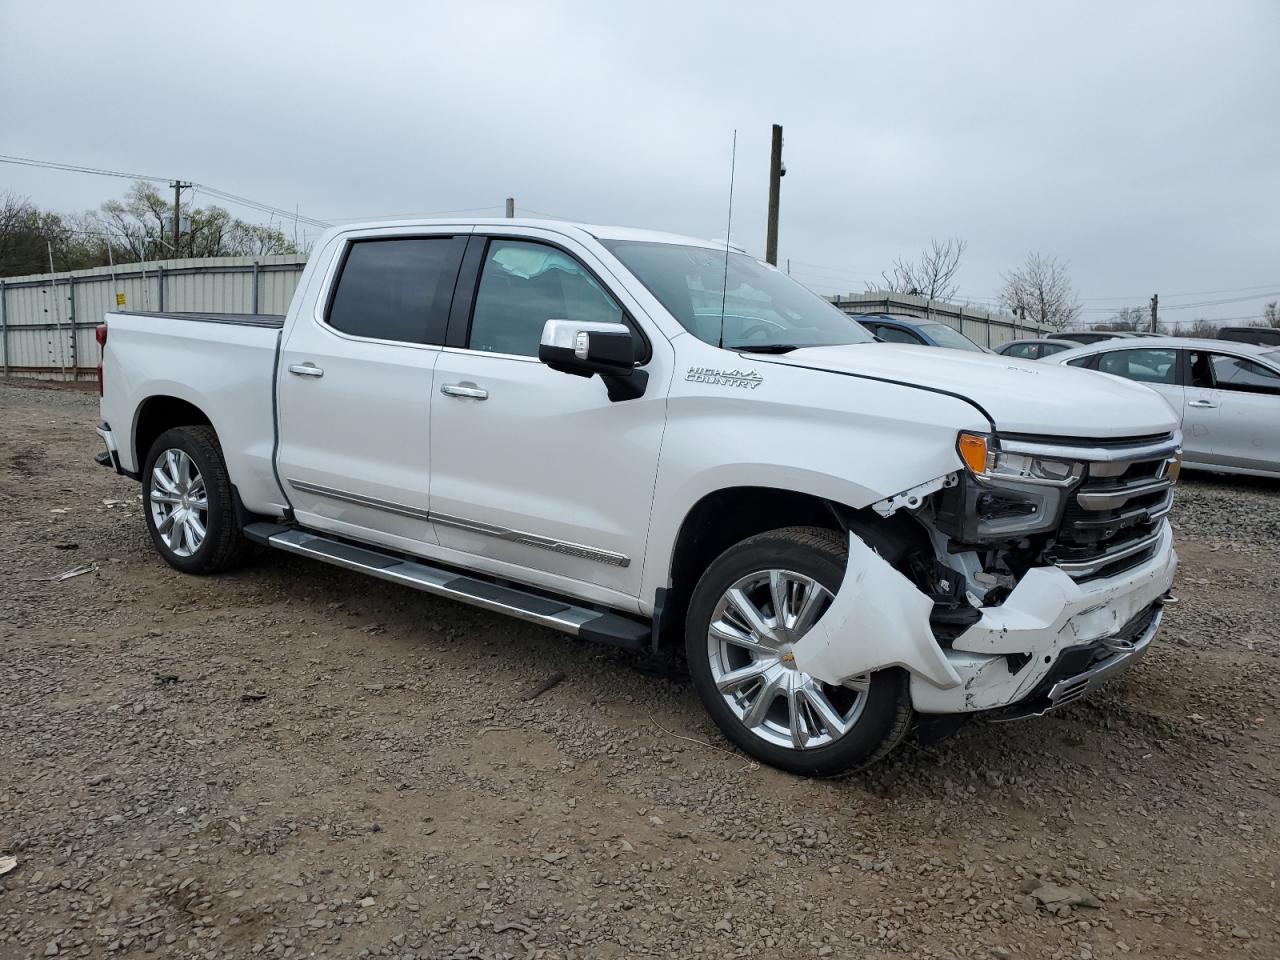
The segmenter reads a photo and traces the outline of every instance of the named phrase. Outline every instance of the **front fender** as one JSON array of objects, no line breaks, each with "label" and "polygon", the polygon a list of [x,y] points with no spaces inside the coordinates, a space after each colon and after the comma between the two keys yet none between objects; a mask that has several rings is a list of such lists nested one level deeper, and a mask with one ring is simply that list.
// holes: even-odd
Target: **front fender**
[{"label": "front fender", "polygon": [[942,653],[928,621],[934,602],[858,537],[851,533],[845,576],[829,609],[793,647],[796,667],[829,684],[839,684],[855,676],[891,667],[901,667],[939,688],[959,686],[961,678]]}]

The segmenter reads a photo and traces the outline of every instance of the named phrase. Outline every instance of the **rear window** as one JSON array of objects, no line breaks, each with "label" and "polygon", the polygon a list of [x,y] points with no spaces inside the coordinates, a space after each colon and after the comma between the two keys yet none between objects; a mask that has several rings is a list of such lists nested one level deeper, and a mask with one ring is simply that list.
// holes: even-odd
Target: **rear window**
[{"label": "rear window", "polygon": [[431,330],[442,331],[464,239],[451,237],[364,240],[353,242],[346,256],[328,312],[327,323],[335,329],[354,336],[412,343],[429,343]]},{"label": "rear window", "polygon": [[921,329],[927,333],[935,342],[941,346],[954,349],[959,349],[982,352],[982,348],[951,327],[940,323],[926,323],[921,325]]}]

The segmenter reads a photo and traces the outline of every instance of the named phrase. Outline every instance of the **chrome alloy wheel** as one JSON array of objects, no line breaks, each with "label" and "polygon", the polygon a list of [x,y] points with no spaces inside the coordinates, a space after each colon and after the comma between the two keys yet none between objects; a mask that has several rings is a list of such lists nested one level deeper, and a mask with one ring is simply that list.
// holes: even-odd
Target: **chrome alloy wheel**
[{"label": "chrome alloy wheel", "polygon": [[183,450],[170,448],[164,451],[156,460],[152,471],[149,508],[155,528],[170,550],[177,556],[189,557],[198,551],[205,540],[208,520],[208,498],[203,478],[191,457]]},{"label": "chrome alloy wheel", "polygon": [[731,711],[746,728],[766,742],[789,749],[804,750],[828,746],[852,729],[863,711],[870,688],[870,675],[859,676],[839,685],[827,684],[796,668],[792,648],[829,607],[834,595],[813,578],[791,571],[774,569],[752,573],[734,583],[720,598],[711,618],[707,639],[712,678]]}]

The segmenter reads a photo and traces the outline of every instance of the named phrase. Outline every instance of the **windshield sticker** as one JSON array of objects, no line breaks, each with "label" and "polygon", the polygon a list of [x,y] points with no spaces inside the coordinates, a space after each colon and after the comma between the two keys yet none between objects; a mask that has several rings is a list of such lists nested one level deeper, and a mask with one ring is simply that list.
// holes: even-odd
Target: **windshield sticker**
[{"label": "windshield sticker", "polygon": [[686,381],[718,385],[731,386],[743,389],[754,390],[762,384],[764,378],[754,370],[722,370],[704,367],[691,367],[686,374]]}]

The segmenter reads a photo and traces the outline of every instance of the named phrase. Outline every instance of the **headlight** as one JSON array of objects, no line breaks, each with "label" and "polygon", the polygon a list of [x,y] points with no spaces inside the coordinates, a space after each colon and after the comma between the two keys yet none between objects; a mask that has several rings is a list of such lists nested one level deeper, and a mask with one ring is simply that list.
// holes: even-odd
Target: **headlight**
[{"label": "headlight", "polygon": [[972,474],[983,479],[1063,486],[1071,485],[1083,475],[1083,463],[1063,461],[1001,451],[987,435],[961,432],[957,442],[958,453]]}]

